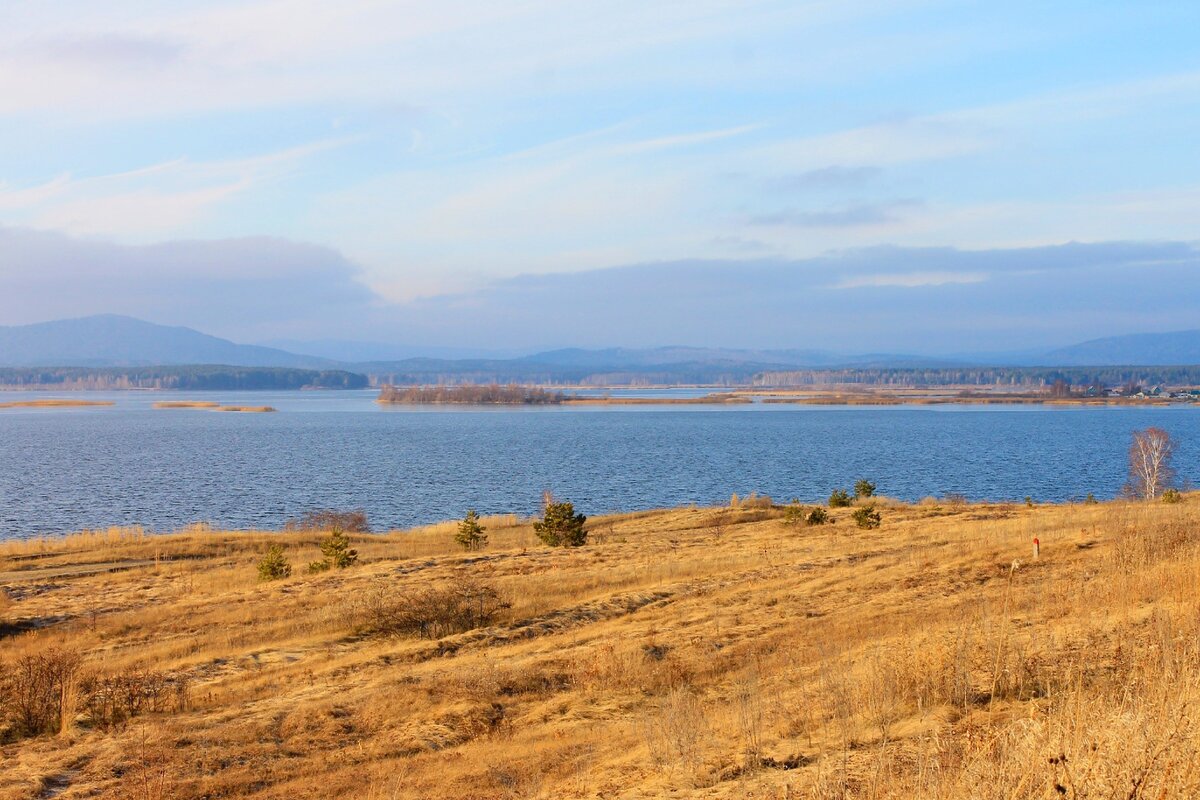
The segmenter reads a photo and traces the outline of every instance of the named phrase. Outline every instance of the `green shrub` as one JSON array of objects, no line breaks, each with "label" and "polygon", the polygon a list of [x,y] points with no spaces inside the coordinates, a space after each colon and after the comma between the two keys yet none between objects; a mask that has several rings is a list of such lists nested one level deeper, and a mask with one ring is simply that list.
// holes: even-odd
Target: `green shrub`
[{"label": "green shrub", "polygon": [[472,551],[482,549],[487,543],[486,529],[479,523],[480,515],[473,509],[469,509],[459,525],[454,540],[465,550]]},{"label": "green shrub", "polygon": [[847,507],[851,505],[851,499],[849,494],[843,489],[835,489],[831,494],[829,498],[828,504],[830,508]]},{"label": "green shrub", "polygon": [[1164,503],[1173,504],[1182,502],[1183,496],[1177,489],[1169,488],[1162,493],[1162,500]]},{"label": "green shrub", "polygon": [[1084,503],[1087,504],[1097,504],[1098,502],[1093,493],[1089,492],[1086,496]]},{"label": "green shrub", "polygon": [[573,503],[568,502],[554,502],[546,505],[542,520],[534,523],[534,531],[541,541],[550,546],[577,547],[586,543],[587,534],[584,528],[587,516],[574,513]]},{"label": "green shrub", "polygon": [[321,541],[319,546],[324,557],[321,561],[314,562],[309,565],[309,571],[314,573],[326,571],[335,568],[342,569],[357,563],[357,550],[350,548],[350,539],[342,530],[335,528],[330,535]]},{"label": "green shrub", "polygon": [[805,524],[809,526],[821,525],[829,522],[829,516],[825,509],[818,507],[811,509],[805,518]]},{"label": "green shrub", "polygon": [[859,479],[854,486],[854,495],[855,499],[860,500],[867,499],[874,495],[876,488],[875,484],[866,479]]},{"label": "green shrub", "polygon": [[806,508],[794,500],[785,508],[783,520],[784,524],[790,527],[797,527],[805,521],[806,513]]},{"label": "green shrub", "polygon": [[271,581],[289,577],[292,573],[292,566],[285,556],[283,547],[278,544],[272,544],[269,548],[267,553],[257,565],[259,581]]},{"label": "green shrub", "polygon": [[871,529],[879,527],[881,523],[881,516],[873,505],[866,505],[855,509],[852,516],[857,526],[864,529]]}]

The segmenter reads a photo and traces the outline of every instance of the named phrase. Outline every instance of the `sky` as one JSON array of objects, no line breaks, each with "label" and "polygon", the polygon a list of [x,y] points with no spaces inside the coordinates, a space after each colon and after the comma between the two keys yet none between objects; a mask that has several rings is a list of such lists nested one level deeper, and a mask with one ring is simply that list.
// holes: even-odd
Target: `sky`
[{"label": "sky", "polygon": [[1052,346],[1110,334],[1195,328],[1200,288],[1200,4],[1189,2],[775,2],[703,0],[684,2],[386,2],[379,0],[0,2],[0,325],[115,311],[253,342],[339,338],[485,351],[672,344],[936,353]]}]

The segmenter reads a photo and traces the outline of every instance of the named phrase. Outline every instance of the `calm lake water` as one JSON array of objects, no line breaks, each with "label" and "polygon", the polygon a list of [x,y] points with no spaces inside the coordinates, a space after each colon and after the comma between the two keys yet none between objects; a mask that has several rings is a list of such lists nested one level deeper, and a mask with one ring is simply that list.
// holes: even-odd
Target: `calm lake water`
[{"label": "calm lake water", "polygon": [[[929,407],[702,406],[534,408],[383,408],[374,403],[375,391],[356,392],[74,393],[70,397],[115,400],[115,407],[0,410],[0,538],[130,524],[168,531],[198,520],[229,528],[278,528],[288,518],[315,508],[365,508],[376,528],[402,527],[461,516],[468,506],[485,513],[533,513],[547,487],[589,514],[685,504],[725,503],[733,492],[759,491],[780,499],[822,500],[832,488],[869,476],[886,495],[910,500],[953,492],[975,499],[1057,500],[1117,494],[1125,480],[1125,457],[1131,431],[1157,424],[1180,441],[1176,462],[1181,480],[1200,481],[1200,407],[1100,408],[947,406]],[[186,398],[277,407],[279,414],[235,414],[193,410],[153,410],[153,401]],[[40,396],[0,392],[0,401]]]}]

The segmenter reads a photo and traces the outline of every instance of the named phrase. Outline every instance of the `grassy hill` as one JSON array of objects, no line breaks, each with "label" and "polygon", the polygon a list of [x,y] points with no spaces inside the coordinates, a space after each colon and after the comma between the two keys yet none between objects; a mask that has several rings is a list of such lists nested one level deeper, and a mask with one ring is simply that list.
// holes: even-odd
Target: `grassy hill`
[{"label": "grassy hill", "polygon": [[[855,528],[848,509],[834,509],[830,526],[788,527],[779,508],[678,509],[594,519],[589,545],[566,551],[540,546],[528,522],[509,517],[485,520],[491,544],[482,552],[462,553],[452,544],[454,525],[354,538],[359,565],[311,576],[300,567],[319,557],[316,533],[230,533],[198,529],[160,538],[119,530],[52,541],[0,544],[0,584],[8,588],[2,656],[12,686],[31,657],[83,658],[70,685],[62,733],[22,738],[8,705],[0,798],[731,798],[1196,797],[1200,787],[1200,496],[1186,495],[1183,503],[1022,506],[884,502],[878,530]],[[476,628],[448,617],[421,637],[408,623],[455,593],[479,600],[490,619]],[[259,584],[255,564],[278,541],[296,568],[293,578]]]}]

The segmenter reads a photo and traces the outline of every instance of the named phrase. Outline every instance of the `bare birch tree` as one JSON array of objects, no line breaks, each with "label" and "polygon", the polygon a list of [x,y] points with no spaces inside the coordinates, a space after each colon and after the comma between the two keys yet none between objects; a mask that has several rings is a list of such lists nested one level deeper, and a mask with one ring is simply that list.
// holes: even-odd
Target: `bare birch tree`
[{"label": "bare birch tree", "polygon": [[1134,432],[1129,452],[1129,482],[1126,488],[1129,495],[1153,501],[1166,489],[1170,487],[1174,478],[1174,471],[1171,465],[1171,460],[1176,448],[1175,443],[1168,432],[1158,427],[1151,427],[1144,430]]}]

